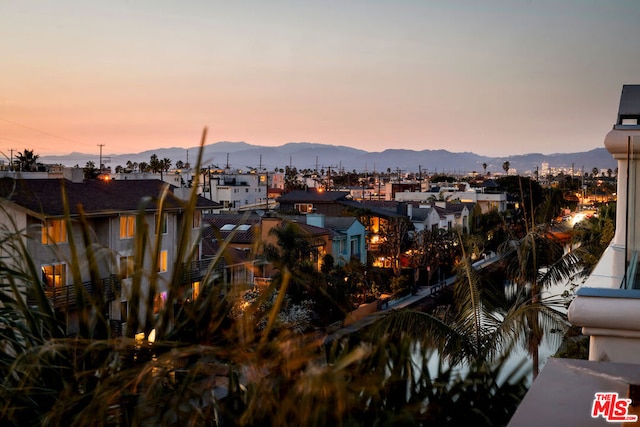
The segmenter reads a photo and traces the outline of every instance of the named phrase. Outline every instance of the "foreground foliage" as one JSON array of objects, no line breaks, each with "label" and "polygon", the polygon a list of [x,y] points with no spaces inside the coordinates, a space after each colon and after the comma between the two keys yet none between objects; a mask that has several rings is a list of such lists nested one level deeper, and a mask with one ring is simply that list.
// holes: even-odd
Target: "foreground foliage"
[{"label": "foreground foliage", "polygon": [[[291,287],[298,296],[303,285],[294,259],[283,261],[280,273],[265,293],[246,301],[241,316],[234,312],[238,297],[232,292],[221,295],[212,273],[202,280],[200,294],[186,305],[165,304],[156,315],[151,308],[160,282],[157,272],[136,268],[133,276],[125,337],[114,338],[102,294],[89,295],[77,284],[79,333],[73,337],[66,337],[59,313],[52,306],[43,289],[41,273],[24,244],[30,232],[12,223],[1,229],[0,241],[4,256],[0,260],[0,424],[9,426],[40,425],[94,426],[167,425],[255,426],[326,425],[348,426],[447,425],[505,425],[525,392],[524,379],[504,364],[504,355],[511,346],[505,340],[491,352],[491,357],[439,358],[433,353],[437,343],[398,330],[363,329],[360,333],[325,341],[323,333],[304,333],[287,328],[281,317]],[[76,248],[70,237],[71,257],[67,262],[76,283],[81,268],[89,268],[97,278],[100,265],[115,255],[92,243],[92,233],[81,216],[83,248]],[[140,209],[134,242],[136,267],[144,265],[145,256],[157,261],[159,244],[144,225],[144,205]],[[178,263],[191,259],[194,249],[181,239],[176,248]],[[170,302],[178,298],[181,292],[178,264],[168,292]],[[487,354],[480,335],[474,335],[475,356]],[[479,334],[479,319],[472,316],[469,330]],[[185,211],[193,210],[195,195],[184,206]],[[71,219],[67,213],[67,230],[72,230]]]}]

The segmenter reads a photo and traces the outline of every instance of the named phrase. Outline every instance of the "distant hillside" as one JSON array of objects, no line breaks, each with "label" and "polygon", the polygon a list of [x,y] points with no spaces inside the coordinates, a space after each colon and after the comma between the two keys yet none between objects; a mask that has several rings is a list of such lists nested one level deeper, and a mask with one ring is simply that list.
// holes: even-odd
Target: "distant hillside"
[{"label": "distant hillside", "polygon": [[[542,163],[548,163],[551,168],[565,168],[590,172],[595,167],[601,170],[617,168],[617,163],[604,148],[598,148],[587,152],[547,154],[534,153],[507,157],[487,157],[468,152],[457,153],[444,150],[424,150],[388,149],[381,152],[369,152],[349,147],[302,142],[273,147],[256,146],[242,142],[219,142],[206,146],[203,155],[203,165],[210,166],[225,167],[228,163],[231,168],[241,169],[262,167],[268,170],[285,167],[291,165],[301,169],[315,169],[342,168],[348,171],[388,171],[386,169],[416,172],[420,169],[425,172],[464,173],[474,171],[480,172],[484,170],[482,165],[486,163],[488,172],[503,173],[503,163],[509,160],[510,168],[522,174],[530,173],[538,168],[540,174],[545,174],[541,167]],[[138,162],[148,162],[152,154],[156,154],[159,158],[170,158],[174,165],[179,160],[195,164],[198,151],[197,147],[188,148],[161,148],[123,155],[103,155],[108,161],[107,165],[114,168],[118,165],[126,165],[127,161]],[[84,166],[87,161],[99,162],[99,155],[74,152],[66,156],[43,156],[41,162]]]}]

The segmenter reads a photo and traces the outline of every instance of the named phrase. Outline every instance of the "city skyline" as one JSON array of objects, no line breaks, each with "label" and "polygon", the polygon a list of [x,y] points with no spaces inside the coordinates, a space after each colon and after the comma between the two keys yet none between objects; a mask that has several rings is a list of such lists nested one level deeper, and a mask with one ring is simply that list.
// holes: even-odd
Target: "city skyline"
[{"label": "city skyline", "polygon": [[398,2],[255,2],[116,2],[89,4],[82,2],[0,2],[0,41],[2,73],[0,84],[0,151],[31,149],[43,156],[96,151],[99,144],[104,145],[105,155],[133,153],[160,147],[194,147],[204,126],[209,128],[208,142],[243,141],[253,145],[278,146],[291,142],[309,142],[380,151],[390,148],[417,150],[438,149],[492,156],[506,156],[536,152],[548,154],[584,151],[602,147],[604,135],[611,127],[623,83],[636,83],[638,58],[634,42],[640,38],[640,6],[634,1],[603,2],[572,0],[560,2],[460,1],[444,2],[403,0]]}]

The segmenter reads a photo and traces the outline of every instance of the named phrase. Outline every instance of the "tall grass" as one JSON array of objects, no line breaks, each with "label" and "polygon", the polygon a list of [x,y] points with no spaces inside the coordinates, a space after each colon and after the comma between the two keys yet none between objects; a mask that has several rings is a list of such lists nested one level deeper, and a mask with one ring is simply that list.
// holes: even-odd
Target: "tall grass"
[{"label": "tall grass", "polygon": [[[78,299],[79,327],[77,335],[67,338],[62,322],[43,289],[41,273],[25,245],[32,230],[20,229],[13,221],[2,227],[0,238],[0,424],[10,426],[38,425],[93,426],[192,426],[263,426],[440,425],[472,422],[478,425],[505,425],[525,390],[517,377],[510,384],[495,381],[503,365],[480,363],[462,376],[455,366],[430,365],[431,352],[406,334],[387,334],[373,339],[366,329],[327,347],[318,333],[303,334],[275,326],[276,315],[282,307],[291,275],[286,268],[267,292],[280,290],[271,309],[263,313],[259,308],[265,299],[259,299],[240,317],[229,316],[234,293],[222,295],[216,285],[213,267],[217,259],[224,256],[226,241],[201,283],[201,294],[189,304],[173,305],[184,294],[181,265],[194,258],[195,250],[185,232],[178,241],[172,277],[166,282],[168,301],[156,315],[152,309],[156,293],[165,284],[155,267],[162,243],[162,233],[150,231],[145,218],[148,199],[140,202],[134,241],[134,271],[127,297],[130,305],[124,337],[114,338],[106,315],[108,302],[100,288],[100,273],[105,265],[112,265],[115,254],[97,244],[86,216],[71,217],[68,209],[65,216],[69,232],[79,223],[80,236],[69,237],[70,257],[68,263]],[[183,205],[186,231],[196,204],[197,180],[190,198]],[[81,286],[82,269],[88,269],[97,292],[90,294]],[[162,213],[171,194],[165,192],[157,196],[158,210]],[[202,149],[196,167],[201,166]],[[144,340],[134,338],[141,331]],[[149,340],[153,330],[156,340]]]}]

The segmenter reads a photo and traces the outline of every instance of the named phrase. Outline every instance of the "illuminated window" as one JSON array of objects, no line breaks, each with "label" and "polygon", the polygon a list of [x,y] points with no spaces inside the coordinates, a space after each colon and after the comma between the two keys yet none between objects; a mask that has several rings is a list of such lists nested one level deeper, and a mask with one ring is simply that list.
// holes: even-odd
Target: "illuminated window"
[{"label": "illuminated window", "polygon": [[198,210],[193,212],[193,217],[192,226],[195,230],[195,228],[200,228],[201,224],[202,212]]},{"label": "illuminated window", "polygon": [[46,286],[52,288],[56,288],[66,286],[66,265],[62,263],[56,263],[58,264],[44,265],[42,267],[42,272],[43,280]]},{"label": "illuminated window", "polygon": [[313,211],[313,204],[307,203],[296,203],[294,207],[299,213],[303,214],[312,213]]},{"label": "illuminated window", "polygon": [[134,256],[121,256],[119,261],[120,273],[122,279],[132,277],[134,270]]},{"label": "illuminated window", "polygon": [[64,220],[46,220],[42,229],[42,244],[47,245],[51,244],[66,243],[67,241],[67,236],[66,225]]},{"label": "illuminated window", "polygon": [[158,260],[158,272],[162,273],[167,271],[167,269],[168,251],[165,250],[160,252]]},{"label": "illuminated window", "polygon": [[120,215],[120,239],[124,239],[133,238],[135,233],[135,215]]},{"label": "illuminated window", "polygon": [[[162,214],[156,214],[155,217],[155,230],[159,230],[159,234],[167,234],[167,229],[168,231],[167,225],[168,221],[166,212]],[[161,221],[161,223],[158,222]]]},{"label": "illuminated window", "polygon": [[200,291],[200,282],[194,282],[192,285],[192,300],[194,300],[198,298]]},{"label": "illuminated window", "polygon": [[164,308],[167,298],[167,292],[160,292],[155,295],[154,300],[153,312],[154,314],[158,314],[162,308]]}]

